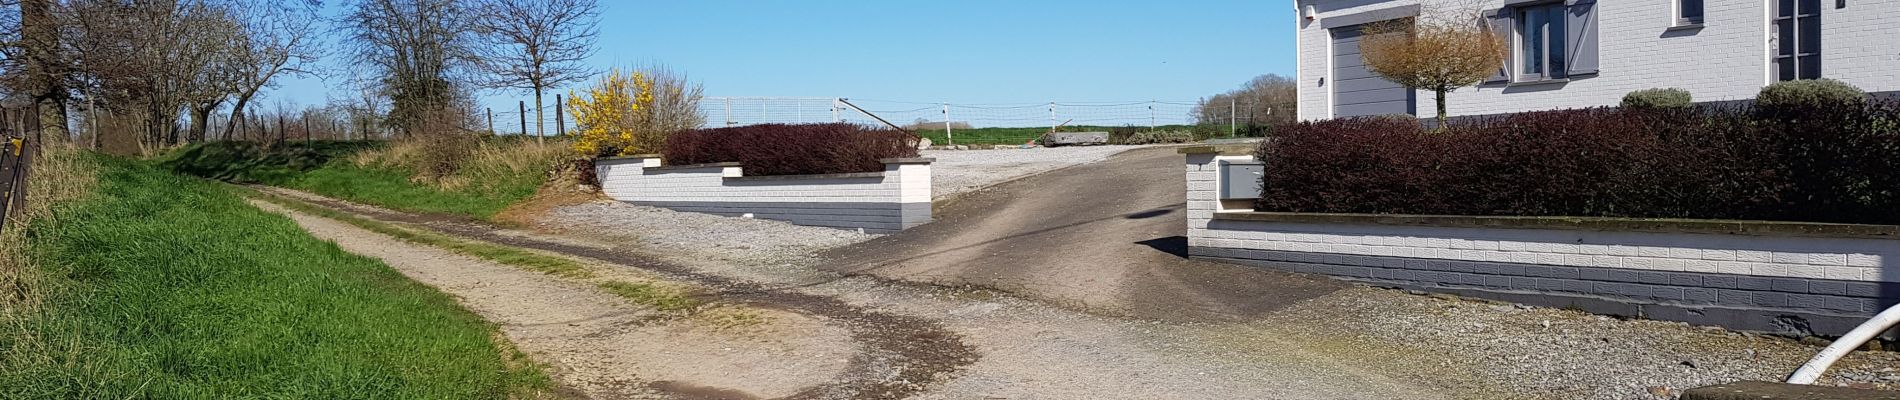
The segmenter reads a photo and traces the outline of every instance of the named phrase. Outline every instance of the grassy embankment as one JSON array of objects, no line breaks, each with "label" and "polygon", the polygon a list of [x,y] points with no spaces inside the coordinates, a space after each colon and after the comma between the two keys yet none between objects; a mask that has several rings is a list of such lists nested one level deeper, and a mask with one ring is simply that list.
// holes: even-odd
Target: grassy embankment
[{"label": "grassy embankment", "polygon": [[29,226],[19,249],[31,266],[13,270],[32,274],[31,300],[10,305],[0,326],[0,397],[9,398],[498,398],[539,397],[546,394],[550,380],[532,362],[500,340],[495,327],[457,305],[451,297],[410,280],[376,260],[353,255],[305,233],[290,220],[249,206],[227,186],[171,174],[130,160],[101,159],[92,196],[65,204]]},{"label": "grassy embankment", "polygon": [[[452,146],[464,146],[450,151],[416,141],[400,141],[384,143],[348,142],[284,143],[269,148],[231,142],[196,145],[167,155],[159,162],[177,172],[240,183],[255,183],[299,189],[331,197],[405,211],[463,216],[483,220],[495,220],[506,210],[530,198],[572,154],[566,141],[555,140],[542,144],[518,138],[491,138]],[[424,173],[433,168],[437,173]]]}]

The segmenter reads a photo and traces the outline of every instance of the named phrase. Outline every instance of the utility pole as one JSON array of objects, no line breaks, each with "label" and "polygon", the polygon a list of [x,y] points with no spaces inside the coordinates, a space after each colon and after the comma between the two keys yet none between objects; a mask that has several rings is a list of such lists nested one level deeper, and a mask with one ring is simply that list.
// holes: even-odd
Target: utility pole
[{"label": "utility pole", "polygon": [[1230,137],[1237,136],[1237,111],[1235,98],[1230,97]]},{"label": "utility pole", "polygon": [[943,109],[944,125],[946,132],[946,140],[948,145],[954,145],[954,138],[951,125],[951,120],[950,109],[948,103],[943,103]]}]

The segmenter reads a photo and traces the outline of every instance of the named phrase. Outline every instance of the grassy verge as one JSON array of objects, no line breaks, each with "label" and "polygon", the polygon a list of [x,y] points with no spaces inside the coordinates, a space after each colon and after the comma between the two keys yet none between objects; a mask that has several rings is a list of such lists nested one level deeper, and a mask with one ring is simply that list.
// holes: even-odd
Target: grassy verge
[{"label": "grassy verge", "polygon": [[598,283],[600,288],[610,293],[640,304],[648,305],[659,311],[668,312],[689,311],[697,308],[703,304],[681,290],[656,285],[649,283],[640,283],[616,281]]},{"label": "grassy verge", "polygon": [[196,145],[167,155],[160,163],[177,172],[240,183],[258,183],[300,189],[331,197],[411,212],[456,215],[491,221],[500,213],[530,198],[549,179],[549,174],[573,155],[566,142],[558,140],[542,144],[516,138],[464,138],[457,140],[434,142],[415,140],[384,143],[339,142],[285,143],[269,146],[232,142],[218,142]]},{"label": "grassy verge", "polygon": [[0,328],[0,398],[496,398],[537,397],[546,393],[550,379],[521,354],[500,342],[495,328],[444,294],[410,280],[376,260],[354,255],[306,234],[289,219],[254,209],[225,187],[124,161],[103,161],[94,195],[57,212],[58,217],[31,227],[26,246],[44,273],[41,307],[8,317]]}]

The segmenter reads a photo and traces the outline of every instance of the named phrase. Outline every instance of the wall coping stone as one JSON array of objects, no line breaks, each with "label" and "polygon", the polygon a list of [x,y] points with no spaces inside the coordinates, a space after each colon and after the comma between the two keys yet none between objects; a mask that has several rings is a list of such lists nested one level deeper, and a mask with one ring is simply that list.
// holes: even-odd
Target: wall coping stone
[{"label": "wall coping stone", "polygon": [[1525,216],[1408,215],[1404,214],[1300,213],[1244,211],[1242,212],[1215,212],[1212,218],[1216,220],[1303,223],[1325,223],[1371,225],[1394,225],[1523,229],[1551,229],[1677,233],[1728,234],[1771,236],[1845,237],[1851,238],[1900,239],[1900,225],[1849,224],[1782,221],[1585,217]]},{"label": "wall coping stone", "polygon": [[595,158],[596,161],[607,160],[639,159],[654,158],[659,158],[663,156],[656,154],[633,154],[635,155],[613,156],[599,157]]},{"label": "wall coping stone", "polygon": [[713,163],[693,164],[645,168],[644,171],[656,171],[688,169],[722,167],[740,167],[742,163],[736,162],[720,162],[718,163]]},{"label": "wall coping stone", "polygon": [[884,164],[929,164],[934,162],[935,158],[925,157],[917,157],[915,158],[888,158],[880,159],[879,161]]},{"label": "wall coping stone", "polygon": [[1251,146],[1223,145],[1204,145],[1202,146],[1196,146],[1184,147],[1177,150],[1179,154],[1205,154],[1228,155],[1238,156],[1241,155],[1253,155],[1255,149]]},{"label": "wall coping stone", "polygon": [[885,172],[874,172],[841,173],[823,174],[783,175],[727,177],[723,178],[728,181],[758,181],[793,180],[836,179],[859,178],[881,178],[886,176]]}]

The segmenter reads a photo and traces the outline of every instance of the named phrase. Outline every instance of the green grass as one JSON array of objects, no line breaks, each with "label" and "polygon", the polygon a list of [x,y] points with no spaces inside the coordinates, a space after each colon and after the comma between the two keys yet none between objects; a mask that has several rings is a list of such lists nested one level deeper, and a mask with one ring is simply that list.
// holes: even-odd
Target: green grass
[{"label": "green grass", "polygon": [[687,311],[692,310],[700,306],[701,302],[680,290],[665,288],[647,283],[638,283],[615,281],[601,283],[597,286],[608,292],[627,299],[636,303],[650,306],[657,310],[666,312]]},{"label": "green grass", "polygon": [[585,266],[570,259],[545,255],[512,247],[459,239],[440,234],[403,228],[387,223],[357,216],[266,193],[252,191],[255,197],[300,212],[347,223],[354,226],[414,243],[438,247],[457,252],[553,275],[572,278],[588,278],[594,276]]},{"label": "green grass", "polygon": [[498,336],[495,327],[459,306],[451,297],[410,280],[376,260],[347,253],[331,243],[311,237],[286,218],[255,209],[226,187],[125,161],[103,161],[97,191],[90,199],[61,209],[58,217],[29,228],[28,247],[45,272],[44,302],[38,310],[8,318],[0,328],[0,398],[245,398],[430,399],[509,398],[544,393],[550,380],[520,354],[490,339]]},{"label": "green grass", "polygon": [[[970,145],[1020,145],[1039,138],[1048,131],[1048,127],[1030,128],[991,128],[953,129],[949,133],[954,136],[955,144]],[[922,129],[913,132],[928,139],[935,145],[950,144],[944,129]],[[1100,126],[1064,126],[1060,131],[1069,132],[1094,131],[1107,131],[1116,127]],[[1193,127],[1189,125],[1168,125],[1157,127],[1161,130],[1187,130]],[[1139,130],[1148,130],[1148,126],[1140,126]]]},{"label": "green grass", "polygon": [[412,182],[408,171],[357,166],[345,160],[339,160],[318,168],[271,184],[308,191],[335,198],[412,212],[458,215],[487,220],[510,205],[532,195],[540,181],[537,175],[531,183],[508,185],[492,190],[443,190],[429,185]]}]

